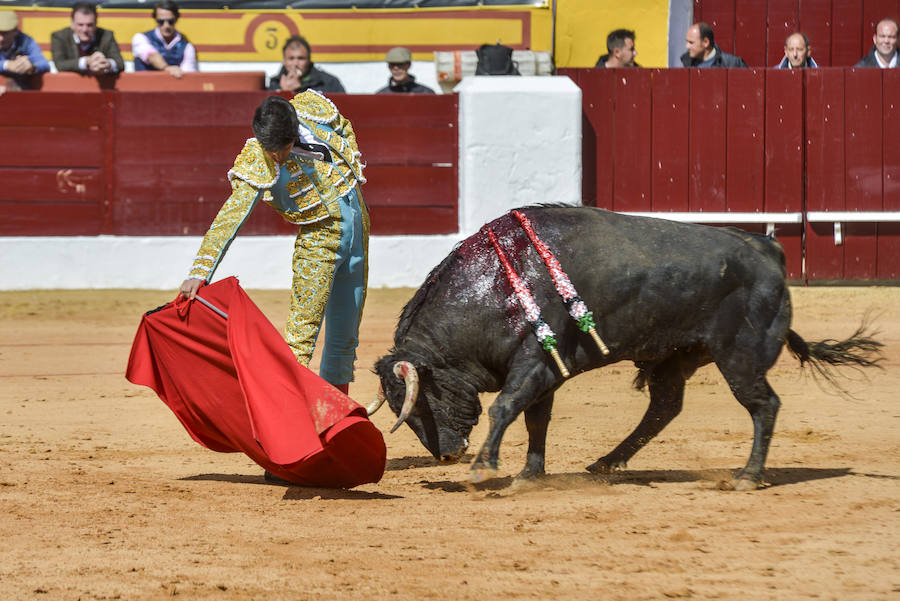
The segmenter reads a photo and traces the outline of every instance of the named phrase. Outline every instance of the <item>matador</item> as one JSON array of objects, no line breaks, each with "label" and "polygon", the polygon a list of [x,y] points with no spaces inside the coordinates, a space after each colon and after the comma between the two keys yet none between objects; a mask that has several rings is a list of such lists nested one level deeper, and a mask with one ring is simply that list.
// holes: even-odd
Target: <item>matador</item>
[{"label": "matador", "polygon": [[292,260],[293,275],[289,318],[285,329],[286,339],[298,361],[305,366],[309,364],[323,320],[326,328],[320,364],[320,376],[346,393],[353,376],[359,325],[366,292],[369,218],[359,185],[365,181],[361,157],[352,125],[324,95],[308,89],[287,100],[278,96],[267,97],[255,112],[253,123],[254,138],[248,139],[228,175],[232,191],[206,233],[180,293],[193,299],[202,284],[209,282],[235,236],[260,198],[289,222],[298,226]]}]

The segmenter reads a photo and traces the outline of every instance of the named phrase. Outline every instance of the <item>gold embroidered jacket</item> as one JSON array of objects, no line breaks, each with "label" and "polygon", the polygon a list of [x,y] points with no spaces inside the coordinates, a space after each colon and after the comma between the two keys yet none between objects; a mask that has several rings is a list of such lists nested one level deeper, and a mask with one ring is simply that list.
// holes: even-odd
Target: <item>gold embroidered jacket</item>
[{"label": "gold embroidered jacket", "polygon": [[328,145],[331,156],[331,163],[291,153],[284,164],[279,165],[272,160],[255,138],[249,139],[235,161],[234,166],[227,174],[233,191],[222,207],[205,235],[188,277],[209,281],[231,242],[261,197],[288,222],[300,225],[310,224],[332,217],[341,218],[337,200],[351,191],[353,187],[365,181],[355,134],[350,122],[342,116],[328,99],[315,91],[306,91],[297,95],[291,100],[302,126],[316,138],[316,143]]}]

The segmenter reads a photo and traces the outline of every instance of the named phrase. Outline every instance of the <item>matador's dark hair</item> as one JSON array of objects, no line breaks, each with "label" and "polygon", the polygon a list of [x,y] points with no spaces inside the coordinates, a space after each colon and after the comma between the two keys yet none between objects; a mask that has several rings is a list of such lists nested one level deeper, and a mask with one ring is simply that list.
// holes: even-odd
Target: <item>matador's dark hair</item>
[{"label": "matador's dark hair", "polygon": [[295,142],[298,138],[299,122],[294,108],[289,101],[280,96],[268,96],[256,109],[252,124],[253,133],[264,150],[275,151]]}]

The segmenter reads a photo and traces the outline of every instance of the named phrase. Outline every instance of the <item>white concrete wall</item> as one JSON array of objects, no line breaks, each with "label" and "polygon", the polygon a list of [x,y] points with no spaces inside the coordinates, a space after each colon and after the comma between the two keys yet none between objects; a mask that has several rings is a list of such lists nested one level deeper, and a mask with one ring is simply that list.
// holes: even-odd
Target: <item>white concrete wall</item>
[{"label": "white concrete wall", "polygon": [[581,90],[569,77],[537,77],[467,77],[455,88],[459,93],[459,159],[460,229],[467,235],[475,232],[486,222],[516,207],[538,203],[557,202],[581,205],[582,168],[581,163]]},{"label": "white concrete wall", "polygon": [[[546,202],[581,203],[581,100],[579,88],[566,77],[472,77],[460,84],[459,149],[459,234],[429,236],[373,236],[370,241],[370,287],[417,287],[458,241],[478,230],[482,224],[518,206]],[[113,288],[178,289],[199,247],[200,237],[146,237],[102,236],[94,237],[0,237],[0,290]],[[238,235],[216,272],[216,279],[235,274],[246,288],[279,289],[290,287],[293,236],[244,236]]]}]

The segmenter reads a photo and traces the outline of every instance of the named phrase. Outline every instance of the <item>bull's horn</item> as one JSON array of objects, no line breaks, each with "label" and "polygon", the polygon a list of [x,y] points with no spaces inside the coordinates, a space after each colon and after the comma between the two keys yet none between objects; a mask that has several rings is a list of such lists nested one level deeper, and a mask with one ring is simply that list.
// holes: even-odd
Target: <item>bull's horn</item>
[{"label": "bull's horn", "polygon": [[379,388],[375,399],[367,408],[367,415],[371,416],[377,411],[386,400],[386,398],[384,394],[382,385],[379,382]]},{"label": "bull's horn", "polygon": [[406,361],[400,361],[394,364],[393,371],[395,375],[405,381],[406,391],[403,405],[397,421],[390,431],[392,434],[408,418],[414,407],[417,399],[419,386],[419,380],[417,372],[413,364]]}]

